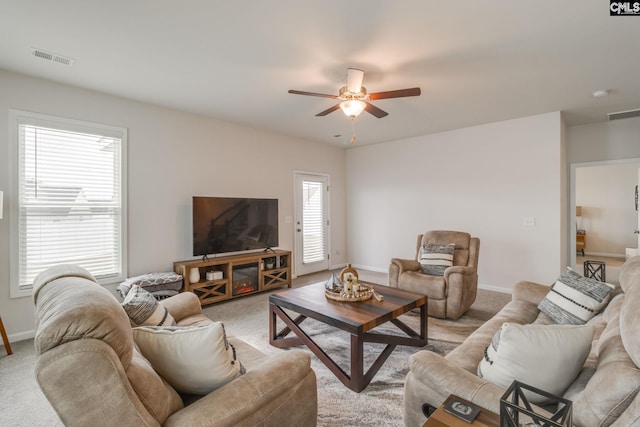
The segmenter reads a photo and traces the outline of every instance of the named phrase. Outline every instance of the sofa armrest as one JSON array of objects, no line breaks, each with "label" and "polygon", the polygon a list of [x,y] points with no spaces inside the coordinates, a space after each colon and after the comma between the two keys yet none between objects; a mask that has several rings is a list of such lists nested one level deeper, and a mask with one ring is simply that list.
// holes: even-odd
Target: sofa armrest
[{"label": "sofa armrest", "polygon": [[177,322],[188,317],[199,314],[202,314],[202,309],[201,304],[197,296],[191,292],[183,292],[160,301],[160,304],[167,308],[168,311]]},{"label": "sofa armrest", "polygon": [[265,356],[265,362],[169,417],[164,426],[239,426],[250,425],[279,426],[284,425],[315,426],[317,418],[317,390],[315,374],[311,368],[309,354],[296,350],[278,352],[274,355]]},{"label": "sofa armrest", "polygon": [[418,261],[405,259],[392,258],[389,268],[389,284],[393,287],[397,287],[398,281],[399,276],[404,272],[409,271],[420,271],[420,265]]},{"label": "sofa armrest", "polygon": [[147,426],[158,425],[156,420],[148,411],[138,397],[128,378],[119,356],[110,345],[100,339],[85,338],[67,342],[39,355],[35,364],[35,377],[43,393],[62,421],[63,425],[72,427],[97,426],[117,426],[136,425]]},{"label": "sofa armrest", "polygon": [[452,266],[445,269],[444,276],[446,287],[446,318],[453,319],[458,319],[466,312],[476,299],[478,276],[475,267],[463,266]]},{"label": "sofa armrest", "polygon": [[454,394],[479,405],[494,412],[499,412],[499,401],[505,390],[459,367],[443,357],[430,351],[420,351],[410,357],[410,373],[426,386],[439,394],[441,398],[434,402],[427,402],[435,406],[440,406],[450,394]]},{"label": "sofa armrest", "polygon": [[450,275],[454,275],[456,274],[464,276],[469,276],[474,277],[477,273],[476,267],[462,266],[452,266],[446,268],[444,272],[445,281],[447,281]]},{"label": "sofa armrest", "polygon": [[[422,404],[427,403],[435,407],[440,406],[450,394],[454,394],[495,413],[499,414],[500,400],[506,390],[483,379],[470,372],[459,367],[446,358],[427,350],[422,350],[409,357],[410,370],[405,382],[404,399],[404,418],[406,427],[422,426],[426,419],[421,410]],[[550,415],[546,411],[536,405],[532,405],[533,409],[539,414]]]},{"label": "sofa armrest", "polygon": [[512,292],[512,301],[520,300],[532,303],[533,304],[538,305],[541,300],[545,297],[550,290],[550,286],[549,286],[527,281],[519,281],[514,286]]},{"label": "sofa armrest", "polygon": [[401,274],[406,271],[416,271],[420,270],[420,265],[418,261],[413,260],[393,258],[390,262],[398,267],[400,275]]}]

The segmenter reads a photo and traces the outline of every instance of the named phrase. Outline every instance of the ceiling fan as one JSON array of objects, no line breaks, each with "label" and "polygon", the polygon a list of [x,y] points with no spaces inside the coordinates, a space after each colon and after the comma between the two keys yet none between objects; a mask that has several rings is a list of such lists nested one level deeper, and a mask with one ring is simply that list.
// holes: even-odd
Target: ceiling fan
[{"label": "ceiling fan", "polygon": [[289,90],[288,93],[302,95],[322,97],[340,100],[339,103],[315,115],[318,116],[325,116],[340,108],[349,117],[353,119],[365,110],[377,118],[386,117],[388,113],[368,102],[383,99],[418,96],[422,93],[419,87],[389,91],[372,93],[367,93],[366,87],[362,86],[364,75],[364,71],[359,69],[351,68],[347,68],[347,85],[340,88],[338,95],[333,95],[318,93],[295,90]]}]

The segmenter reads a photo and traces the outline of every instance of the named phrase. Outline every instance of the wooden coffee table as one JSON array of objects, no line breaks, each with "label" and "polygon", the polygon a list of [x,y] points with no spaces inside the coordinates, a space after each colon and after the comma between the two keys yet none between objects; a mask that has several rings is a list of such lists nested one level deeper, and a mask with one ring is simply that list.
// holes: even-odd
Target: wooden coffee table
[{"label": "wooden coffee table", "polygon": [[[421,347],[427,345],[427,297],[421,294],[385,286],[367,284],[384,297],[383,301],[378,301],[374,298],[361,302],[341,302],[330,300],[324,296],[324,282],[297,288],[285,290],[273,294],[269,296],[270,312],[269,316],[270,344],[280,348],[302,345],[306,345],[331,371],[341,382],[353,391],[360,392],[367,386],[398,344]],[[351,334],[351,371],[348,375],[328,354],[301,329],[301,324],[306,318],[311,318],[345,331]],[[363,346],[365,342],[388,344],[364,374],[363,362]],[[415,308],[420,308],[420,332],[416,331],[397,318]],[[385,334],[369,331],[387,322],[391,322],[407,336]],[[282,309],[287,309],[299,314],[294,320]],[[277,332],[277,322],[278,317],[286,326]],[[291,332],[296,335],[288,337]]]}]

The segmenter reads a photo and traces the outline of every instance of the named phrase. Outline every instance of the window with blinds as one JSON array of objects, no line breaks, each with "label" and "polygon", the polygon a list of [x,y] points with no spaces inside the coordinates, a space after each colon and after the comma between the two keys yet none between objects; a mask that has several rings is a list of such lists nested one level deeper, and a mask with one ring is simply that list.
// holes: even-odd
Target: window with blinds
[{"label": "window with blinds", "polygon": [[326,259],[325,216],[324,207],[323,190],[324,184],[320,181],[308,181],[304,180],[302,184],[303,196],[303,263],[311,263],[321,261]]},{"label": "window with blinds", "polygon": [[17,154],[17,230],[17,267],[11,283],[17,283],[17,293],[30,292],[35,275],[51,266],[64,263],[76,264],[88,270],[100,283],[114,283],[125,278],[126,211],[125,206],[125,158],[126,130],[123,129],[20,112],[15,115]]}]

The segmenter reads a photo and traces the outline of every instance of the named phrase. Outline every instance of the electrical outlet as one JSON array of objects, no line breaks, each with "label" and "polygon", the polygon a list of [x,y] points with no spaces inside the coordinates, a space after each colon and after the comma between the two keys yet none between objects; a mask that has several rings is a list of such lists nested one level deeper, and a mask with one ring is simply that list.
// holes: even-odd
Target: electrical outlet
[{"label": "electrical outlet", "polygon": [[532,227],[535,226],[535,217],[531,216],[529,217],[524,217],[523,220],[523,225],[528,227]]}]

